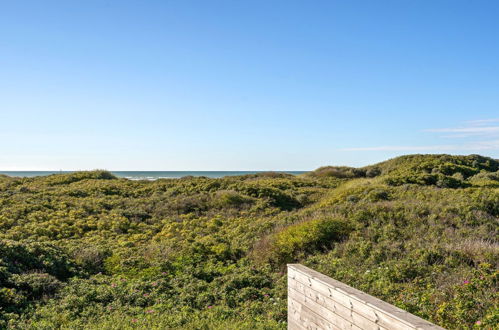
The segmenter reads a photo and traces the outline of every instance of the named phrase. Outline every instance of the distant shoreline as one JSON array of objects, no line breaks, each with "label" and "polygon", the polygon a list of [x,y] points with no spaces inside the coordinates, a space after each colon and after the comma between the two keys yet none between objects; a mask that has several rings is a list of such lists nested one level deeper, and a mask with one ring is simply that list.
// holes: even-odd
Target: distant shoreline
[{"label": "distant shoreline", "polygon": [[[111,173],[120,178],[126,178],[132,180],[148,180],[167,179],[180,178],[188,176],[200,177],[219,178],[230,176],[235,176],[251,174],[256,174],[268,172],[285,173],[295,175],[306,173],[308,171],[108,171]],[[65,174],[74,173],[80,171],[0,171],[0,175],[5,175],[13,177],[31,177],[46,176],[54,174]]]}]

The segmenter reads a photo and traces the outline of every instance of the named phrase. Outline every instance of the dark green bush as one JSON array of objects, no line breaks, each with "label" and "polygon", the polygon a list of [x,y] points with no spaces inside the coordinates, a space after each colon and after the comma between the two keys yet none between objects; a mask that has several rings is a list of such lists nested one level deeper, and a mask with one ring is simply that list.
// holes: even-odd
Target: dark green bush
[{"label": "dark green bush", "polygon": [[[340,166],[325,166],[327,167],[322,167],[312,172],[308,173],[308,175],[316,177],[331,177],[344,179],[345,178],[357,178],[366,176],[366,170],[364,169],[350,167]],[[372,175],[375,173],[371,170],[370,173]]]},{"label": "dark green bush", "polygon": [[32,301],[47,296],[53,295],[61,286],[61,282],[78,273],[76,268],[67,255],[60,249],[49,244],[39,243],[34,242],[22,243],[9,240],[0,240],[0,328],[6,317],[2,312],[3,309],[8,313],[21,313],[28,305]]},{"label": "dark green bush", "polygon": [[254,199],[244,195],[232,190],[228,190],[224,191],[218,191],[216,194],[214,202],[213,202],[216,207],[223,208],[230,208],[234,207],[237,208],[241,208],[249,206],[255,202]]},{"label": "dark green bush", "polygon": [[383,189],[374,189],[368,192],[366,197],[368,201],[374,202],[386,200],[389,200],[390,198],[389,192]]},{"label": "dark green bush", "polygon": [[270,203],[270,205],[277,207],[283,210],[291,210],[300,207],[299,203],[294,197],[279,189],[271,187],[267,187],[260,185],[251,185],[243,187],[243,192],[247,195],[256,198],[262,199],[267,199]]},{"label": "dark green bush", "polygon": [[39,299],[44,296],[52,295],[61,287],[62,283],[56,278],[50,274],[44,273],[32,272],[34,273],[13,274],[10,279],[10,281],[17,290],[22,291],[25,295],[27,299]]},{"label": "dark green bush", "polygon": [[73,258],[76,264],[80,266],[82,269],[91,274],[96,274],[104,271],[104,262],[106,258],[110,256],[110,251],[105,248],[100,248],[97,246],[86,246],[81,248],[75,249],[73,252]]},{"label": "dark green bush", "polygon": [[99,170],[89,171],[78,172],[67,174],[51,175],[46,178],[47,183],[53,185],[74,183],[83,180],[93,179],[94,180],[107,180],[118,179],[114,175],[107,171]]}]

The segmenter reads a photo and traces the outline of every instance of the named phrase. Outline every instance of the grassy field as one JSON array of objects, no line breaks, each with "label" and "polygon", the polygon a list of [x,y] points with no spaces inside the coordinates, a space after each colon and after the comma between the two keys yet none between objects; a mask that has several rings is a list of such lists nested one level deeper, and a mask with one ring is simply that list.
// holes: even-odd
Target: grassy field
[{"label": "grassy field", "polygon": [[113,329],[136,328],[158,329],[171,328],[200,329],[286,329],[286,263],[299,262],[449,329],[494,328],[499,322],[498,279],[499,161],[479,156],[410,155],[363,168],[325,167],[298,177],[275,172],[218,179],[199,178],[165,179],[150,182],[119,179],[104,170],[30,178],[0,177],[0,328],[25,329]]}]

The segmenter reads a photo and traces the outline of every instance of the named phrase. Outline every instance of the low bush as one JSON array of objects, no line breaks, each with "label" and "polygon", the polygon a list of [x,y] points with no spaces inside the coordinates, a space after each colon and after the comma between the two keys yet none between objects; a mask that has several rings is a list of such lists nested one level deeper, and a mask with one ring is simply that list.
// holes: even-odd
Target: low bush
[{"label": "low bush", "polygon": [[232,190],[226,190],[224,191],[218,191],[213,202],[214,205],[219,208],[242,208],[250,206],[255,203],[255,199],[244,195]]},{"label": "low bush", "polygon": [[325,250],[332,247],[335,242],[338,242],[345,238],[352,229],[352,227],[346,221],[332,218],[321,218],[306,221],[288,226],[276,233],[272,238],[272,252],[270,259],[280,265],[301,259],[306,255]]},{"label": "low bush", "polygon": [[[316,177],[331,177],[343,179],[347,178],[349,179],[353,178],[366,177],[366,170],[364,169],[350,167],[340,166],[325,166],[327,167],[322,167],[314,171],[309,173],[308,175]],[[369,174],[375,176],[375,172],[371,170]]]},{"label": "low bush", "polygon": [[136,181],[115,178],[107,172],[97,171],[32,178],[14,178],[0,175],[0,329],[117,329],[126,328],[250,329],[286,329],[286,276],[282,267],[288,262],[300,262],[334,278],[450,329],[494,328],[498,321],[497,270],[499,266],[498,234],[499,202],[498,160],[481,156],[409,155],[363,168],[329,167],[301,176],[269,173],[214,179],[200,177]]}]

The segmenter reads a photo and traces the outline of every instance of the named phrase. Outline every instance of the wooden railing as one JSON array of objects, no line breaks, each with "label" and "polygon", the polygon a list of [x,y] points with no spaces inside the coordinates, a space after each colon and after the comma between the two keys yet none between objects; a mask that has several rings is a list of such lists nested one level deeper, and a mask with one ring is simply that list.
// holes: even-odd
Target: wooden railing
[{"label": "wooden railing", "polygon": [[288,329],[385,329],[389,330],[408,329],[430,329],[434,330],[442,328],[405,311],[374,297],[299,264],[288,264]]}]

